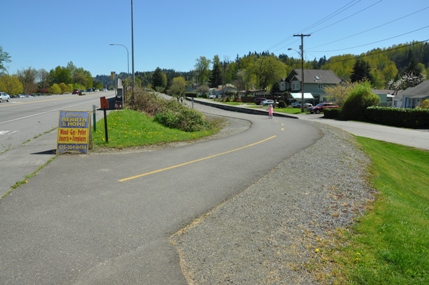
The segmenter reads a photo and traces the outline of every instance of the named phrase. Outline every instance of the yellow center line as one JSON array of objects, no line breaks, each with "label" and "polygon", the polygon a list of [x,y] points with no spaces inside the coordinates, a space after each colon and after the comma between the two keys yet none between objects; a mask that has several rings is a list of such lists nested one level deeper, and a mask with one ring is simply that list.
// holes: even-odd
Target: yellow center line
[{"label": "yellow center line", "polygon": [[272,139],[276,137],[275,135],[270,137],[263,140],[234,149],[220,153],[204,157],[194,160],[179,164],[168,167],[137,175],[125,178],[118,180],[118,182],[123,182],[142,177],[158,173],[177,168],[191,164],[209,159],[241,150],[257,145]]}]

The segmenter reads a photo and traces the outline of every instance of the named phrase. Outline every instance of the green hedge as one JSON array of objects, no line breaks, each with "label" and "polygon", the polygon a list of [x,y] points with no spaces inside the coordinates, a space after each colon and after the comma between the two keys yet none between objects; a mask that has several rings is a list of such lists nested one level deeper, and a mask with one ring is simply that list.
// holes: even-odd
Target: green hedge
[{"label": "green hedge", "polygon": [[341,109],[339,108],[327,108],[323,110],[324,114],[324,118],[333,119],[341,119]]},{"label": "green hedge", "polygon": [[400,108],[378,107],[368,107],[365,112],[365,120],[371,123],[373,123],[391,126],[408,128],[419,129],[424,129],[429,128],[429,110],[425,109],[416,109]]}]

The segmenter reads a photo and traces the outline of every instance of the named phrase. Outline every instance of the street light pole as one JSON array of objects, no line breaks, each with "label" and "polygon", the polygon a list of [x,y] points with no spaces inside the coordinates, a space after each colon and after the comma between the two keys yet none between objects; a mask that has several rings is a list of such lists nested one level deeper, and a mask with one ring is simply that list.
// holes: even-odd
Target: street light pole
[{"label": "street light pole", "polygon": [[[127,53],[127,79],[129,75],[129,53],[128,49],[125,45],[121,44],[110,44],[110,46],[116,45],[118,46],[122,46],[126,49]],[[122,100],[122,106],[124,106],[125,100],[125,93],[128,93],[124,90],[123,89]]]},{"label": "street light pole", "polygon": [[302,72],[301,85],[301,94],[302,92],[301,101],[301,112],[304,112],[304,43],[303,39],[305,35],[307,37],[311,35],[309,34],[295,34],[294,37],[301,37],[301,45],[300,47],[301,53],[302,69],[301,67]]}]

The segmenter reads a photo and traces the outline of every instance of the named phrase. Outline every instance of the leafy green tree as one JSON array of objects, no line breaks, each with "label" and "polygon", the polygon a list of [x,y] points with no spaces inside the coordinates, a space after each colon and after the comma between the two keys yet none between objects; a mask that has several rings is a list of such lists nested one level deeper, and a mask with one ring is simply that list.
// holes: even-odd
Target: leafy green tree
[{"label": "leafy green tree", "polygon": [[0,75],[0,90],[7,93],[11,95],[14,95],[22,93],[24,89],[22,84],[19,79],[16,75],[12,75],[4,74],[5,75]]},{"label": "leafy green tree", "polygon": [[61,90],[61,92],[58,92],[62,94],[70,92],[72,90],[69,90],[68,85],[65,84],[65,83],[61,83],[57,86],[59,86]]},{"label": "leafy green tree", "polygon": [[37,91],[36,79],[38,75],[38,71],[31,67],[17,72],[17,75],[23,86],[25,95],[26,94],[30,94],[36,91]]},{"label": "leafy green tree", "polygon": [[272,93],[270,94],[275,94],[280,92],[280,85],[278,81],[274,83],[270,91]]},{"label": "leafy green tree", "polygon": [[371,67],[371,74],[373,78],[372,84],[374,88],[382,89],[387,87],[387,83],[391,78],[395,78],[398,73],[398,69],[396,67],[394,62],[390,59],[388,57],[381,49],[375,49],[365,54],[367,55],[363,59],[368,62]]},{"label": "leafy green tree", "polygon": [[246,70],[239,70],[237,73],[236,78],[232,83],[237,89],[238,91],[242,90],[246,90]]},{"label": "leafy green tree", "polygon": [[198,85],[199,84],[203,84],[208,82],[209,81],[210,71],[210,67],[211,61],[205,57],[204,56],[200,56],[200,57],[197,61],[194,67],[195,69],[196,77]]},{"label": "leafy green tree", "polygon": [[197,89],[197,93],[203,96],[203,97],[207,97],[208,93],[210,89],[208,85],[204,84],[203,85],[199,85]]},{"label": "leafy green tree", "polygon": [[72,83],[71,71],[67,68],[65,67],[57,66],[56,68],[51,70],[49,74],[49,79],[50,77],[51,84],[57,83],[58,84],[63,82],[63,83],[67,84]]},{"label": "leafy green tree", "polygon": [[93,87],[93,80],[91,74],[87,71],[82,68],[76,68],[72,71],[69,72],[72,74],[71,82],[72,80],[73,84],[77,84],[86,88],[90,88]]},{"label": "leafy green tree", "polygon": [[353,70],[353,66],[356,60],[355,61],[355,56],[350,54],[347,54],[343,55],[330,57],[327,62],[322,67],[322,69],[327,70],[331,70],[340,78],[345,81],[351,80],[350,79],[351,71]]},{"label": "leafy green tree", "polygon": [[372,75],[371,74],[371,69],[369,63],[361,59],[359,59],[355,62],[352,73],[350,77],[351,82],[361,82],[368,81],[372,83],[373,83],[374,80]]},{"label": "leafy green tree", "polygon": [[421,106],[419,106],[423,109],[429,109],[429,99],[426,99],[421,102]]},{"label": "leafy green tree", "polygon": [[221,85],[222,85],[222,63],[221,63],[218,55],[215,55],[213,61],[213,67],[211,73],[210,80],[209,78],[211,88],[216,88]]},{"label": "leafy green tree", "polygon": [[6,63],[11,62],[10,57],[8,53],[4,51],[3,50],[2,46],[0,46],[0,75],[7,72],[7,69],[5,65],[3,64]]},{"label": "leafy green tree", "polygon": [[54,83],[49,89],[50,93],[53,94],[60,94],[62,93],[61,86],[60,88],[59,84]]},{"label": "leafy green tree", "polygon": [[94,87],[99,90],[101,90],[103,88],[103,84],[101,82],[97,81],[94,82]]},{"label": "leafy green tree", "polygon": [[165,73],[158,67],[157,67],[154,73],[153,72],[151,83],[151,87],[159,92],[163,92],[167,85],[167,77]]},{"label": "leafy green tree", "polygon": [[182,96],[185,94],[186,90],[186,83],[185,79],[181,76],[179,77],[173,78],[171,87],[170,88],[168,92],[168,94],[172,95],[173,96]]},{"label": "leafy green tree", "polygon": [[281,79],[281,78],[286,76],[286,69],[284,64],[274,56],[262,56],[258,58],[253,66],[253,73],[256,75],[258,84],[260,89],[265,90],[270,86]]},{"label": "leafy green tree", "polygon": [[46,93],[49,86],[49,74],[44,68],[38,70],[38,72],[37,77],[39,81],[38,84],[39,91],[43,93]]},{"label": "leafy green tree", "polygon": [[328,86],[324,88],[324,92],[328,95],[327,97],[329,101],[334,101],[341,107],[347,99],[351,91],[354,87],[354,84],[348,82],[344,82],[346,83],[343,83],[331,86]]},{"label": "leafy green tree", "polygon": [[368,106],[376,106],[380,103],[380,98],[376,94],[372,93],[372,88],[370,83],[366,81],[362,83],[354,85],[353,89],[351,91],[341,110],[341,115],[343,119],[348,120],[357,120],[364,121],[365,117],[365,112]]}]

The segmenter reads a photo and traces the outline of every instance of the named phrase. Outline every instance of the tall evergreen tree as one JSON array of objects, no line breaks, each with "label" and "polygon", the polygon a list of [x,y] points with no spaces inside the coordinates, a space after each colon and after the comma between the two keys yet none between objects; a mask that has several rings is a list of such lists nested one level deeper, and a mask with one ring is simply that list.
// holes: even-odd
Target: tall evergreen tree
[{"label": "tall evergreen tree", "polygon": [[7,70],[7,69],[5,65],[3,64],[6,63],[11,62],[10,57],[8,53],[4,51],[3,50],[2,46],[0,46],[0,73],[1,75],[4,71],[6,74]]},{"label": "tall evergreen tree", "polygon": [[209,81],[210,81],[210,87],[212,88],[216,88],[221,85],[222,85],[222,72],[221,68],[222,68],[220,60],[218,55],[215,55],[213,61],[213,67]]},{"label": "tall evergreen tree", "polygon": [[351,82],[359,82],[368,81],[373,84],[373,77],[371,74],[371,72],[369,63],[361,59],[358,59],[355,64],[353,68],[352,74],[350,76]]},{"label": "tall evergreen tree", "polygon": [[158,66],[152,76],[151,84],[153,89],[158,90],[158,89],[162,89],[161,91],[166,88],[167,82],[167,78],[166,76]]}]

